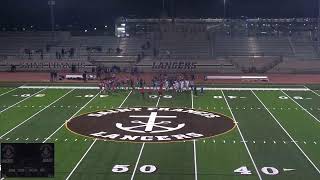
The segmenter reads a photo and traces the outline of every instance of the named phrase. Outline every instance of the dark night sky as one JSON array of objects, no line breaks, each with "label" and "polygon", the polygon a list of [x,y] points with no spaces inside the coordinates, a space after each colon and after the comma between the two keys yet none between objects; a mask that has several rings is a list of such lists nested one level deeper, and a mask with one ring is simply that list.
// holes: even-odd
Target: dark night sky
[{"label": "dark night sky", "polygon": [[[56,23],[62,25],[78,23],[79,24],[90,24],[94,25],[113,24],[115,17],[134,15],[141,18],[146,17],[160,17],[162,6],[162,0],[56,0],[55,12],[56,16]],[[251,17],[269,17],[273,18],[280,17],[313,17],[317,16],[318,0],[227,0],[227,17],[234,17],[246,16]],[[50,18],[49,9],[47,4],[47,0],[1,0],[0,11],[0,24],[5,25],[16,25],[14,24],[28,25],[33,24],[43,26],[48,26]],[[176,17],[204,18],[209,17],[223,17],[223,0],[165,0],[167,3],[167,9],[171,9],[170,13],[174,8]]]}]

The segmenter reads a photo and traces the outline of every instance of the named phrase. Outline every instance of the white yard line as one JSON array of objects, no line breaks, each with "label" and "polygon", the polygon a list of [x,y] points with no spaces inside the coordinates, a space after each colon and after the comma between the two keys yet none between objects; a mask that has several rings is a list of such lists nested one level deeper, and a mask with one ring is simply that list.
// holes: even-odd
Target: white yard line
[{"label": "white yard line", "polygon": [[[69,174],[66,179],[67,180],[71,177],[74,172],[78,167],[86,156],[90,150],[91,150],[95,143],[96,143],[97,139],[96,138],[87,150],[86,152],[78,162],[71,172]],[[130,95],[131,95],[132,91],[129,92],[129,93],[120,105],[119,108],[121,108]],[[93,99],[99,94],[100,94],[101,91],[93,98]],[[92,99],[87,103],[88,105]]]},{"label": "white yard line", "polygon": [[76,116],[79,112],[83,109],[98,96],[101,92],[101,91],[99,92],[85,104],[75,113],[67,120],[59,127],[48,137],[46,138],[45,139],[43,142],[44,143],[48,140],[57,132],[62,128],[65,124],[66,123]]},{"label": "white yard line", "polygon": [[314,93],[315,95],[320,96],[320,94],[319,94],[313,90],[309,88],[304,85],[304,87],[308,89],[310,91]]},{"label": "white yard line", "polygon": [[[197,141],[193,140],[193,150],[194,154],[193,152],[194,156],[194,166],[195,180],[198,180],[198,176],[197,163],[197,155],[196,146],[196,142]],[[194,100],[193,91],[191,91],[191,104],[193,110],[194,108]]]},{"label": "white yard line", "polygon": [[[135,175],[135,173],[137,169],[138,165],[140,161],[141,156],[145,145],[145,142],[144,142],[141,147],[137,160],[132,174],[130,180],[133,180]],[[157,101],[156,106],[157,108],[161,97],[160,95]]]},{"label": "white yard line", "polygon": [[15,88],[6,92],[5,92],[1,94],[0,93],[0,97],[13,91],[19,89],[19,87]]},{"label": "white yard line", "polygon": [[48,105],[43,108],[39,111],[34,114],[19,124],[17,125],[13,128],[8,131],[4,134],[0,136],[0,139],[7,135],[8,134],[13,131],[17,128],[25,123],[40,113],[51,106],[52,105],[58,101],[63,98],[74,90],[74,89],[69,91],[68,92],[54,101]]},{"label": "white yard line", "polygon": [[119,106],[119,108],[121,108],[131,94],[132,92],[131,90],[129,93],[123,101]]},{"label": "white yard line", "polygon": [[[247,142],[244,138],[240,128],[237,122],[235,122],[236,124],[236,126],[238,130],[244,144],[250,158],[254,166],[258,176],[260,180],[262,180],[262,178],[256,164],[248,147]],[[235,120],[233,121],[236,121],[235,117],[226,98],[224,93],[221,89],[222,94],[227,105],[229,109],[233,119]]]},{"label": "white yard line", "polygon": [[191,104],[193,110],[194,108],[194,100],[193,91],[191,91]]},{"label": "white yard line", "polygon": [[198,180],[198,176],[197,163],[197,155],[196,146],[196,142],[197,141],[193,140],[193,144],[194,158],[194,166],[195,180]]},{"label": "white yard line", "polygon": [[96,142],[98,140],[96,139],[95,139],[85,153],[78,162],[71,172],[67,177],[66,180],[68,180],[72,175],[74,171],[75,171],[82,161],[86,156],[92,148]]},{"label": "white yard line", "polygon": [[32,97],[45,90],[47,89],[43,89],[39,91],[26,98],[25,98],[18,102],[12,105],[1,111],[0,110],[0,114],[9,109],[22,102]]},{"label": "white yard line", "polygon": [[130,179],[131,180],[133,180],[135,175],[135,173],[137,169],[141,156],[145,145],[145,143],[143,143],[140,150],[137,161],[136,162],[132,175]]},{"label": "white yard line", "polygon": [[281,124],[278,120],[270,111],[257,95],[256,95],[253,90],[252,92],[255,96],[260,102],[273,118],[282,129],[287,135],[296,146],[306,158],[312,165],[317,171],[320,175],[320,170],[318,168],[306,154],[297,143],[287,131]]},{"label": "white yard line", "polygon": [[160,100],[160,95],[157,101],[156,106],[157,107],[158,107]]},{"label": "white yard line", "polygon": [[314,93],[315,95],[320,96],[320,94],[319,94],[313,90],[310,89],[310,91]]},{"label": "white yard line", "polygon": [[283,93],[290,99],[294,102],[301,108],[311,116],[317,121],[320,122],[320,120],[312,114],[305,108],[296,101],[290,96],[288,94],[281,90],[282,94]]}]

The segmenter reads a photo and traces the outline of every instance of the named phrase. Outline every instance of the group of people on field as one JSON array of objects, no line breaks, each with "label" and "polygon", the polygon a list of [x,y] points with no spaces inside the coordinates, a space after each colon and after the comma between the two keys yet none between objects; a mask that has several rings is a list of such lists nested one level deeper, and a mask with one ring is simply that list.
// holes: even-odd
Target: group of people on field
[{"label": "group of people on field", "polygon": [[[197,88],[193,76],[187,77],[182,75],[171,77],[164,75],[154,76],[150,82],[146,82],[146,80],[142,78],[138,77],[118,77],[113,73],[112,76],[104,79],[99,82],[99,87],[102,93],[110,92],[114,91],[118,89],[127,89],[138,90],[143,97],[146,93],[147,94],[157,93],[159,96],[163,95],[164,91],[172,90],[178,93],[192,90],[197,96]],[[199,91],[203,92],[203,88]]]}]

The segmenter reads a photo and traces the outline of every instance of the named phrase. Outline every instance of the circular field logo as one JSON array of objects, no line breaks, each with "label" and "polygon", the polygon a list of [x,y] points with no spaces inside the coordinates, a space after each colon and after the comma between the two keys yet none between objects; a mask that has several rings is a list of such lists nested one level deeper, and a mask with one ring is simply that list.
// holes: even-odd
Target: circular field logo
[{"label": "circular field logo", "polygon": [[215,136],[229,131],[235,127],[234,121],[228,117],[218,113],[182,108],[147,108],[123,108],[113,109],[84,114],[80,116],[76,117],[69,121],[66,125],[69,130],[77,134],[98,139],[105,140],[139,142],[169,142],[190,140]]}]

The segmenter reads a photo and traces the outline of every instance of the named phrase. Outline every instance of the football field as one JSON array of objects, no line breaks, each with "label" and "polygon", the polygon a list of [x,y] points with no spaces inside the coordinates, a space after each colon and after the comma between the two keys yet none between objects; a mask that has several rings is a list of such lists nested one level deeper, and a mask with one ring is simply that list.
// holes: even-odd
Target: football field
[{"label": "football field", "polygon": [[[102,93],[96,88],[73,86],[40,86],[0,87],[0,143],[55,143],[55,177],[50,179],[62,180],[242,180],[320,180],[320,91],[310,89],[302,85],[276,85],[272,86],[254,85],[238,85],[230,86],[219,85],[210,88],[206,88],[203,94],[189,91],[178,93],[172,91],[166,92],[160,97],[157,93],[147,94],[143,98],[139,91],[121,90],[110,93]],[[209,126],[200,119],[204,115],[224,115],[226,121],[232,120],[233,126],[223,129],[224,125],[219,124],[220,129]],[[151,112],[145,116],[131,116],[139,119],[139,121],[132,121],[122,118],[121,111],[140,111],[141,108]],[[193,119],[179,119],[179,124],[175,126],[175,120],[181,115],[171,112],[170,116],[158,116],[161,111],[170,111],[177,112],[186,111],[193,113],[190,117],[200,117]],[[98,117],[105,116],[119,117],[119,122],[115,118],[107,125],[108,129],[103,134],[97,119],[89,119],[93,116]],[[92,126],[98,128],[87,135],[80,128],[87,128]],[[156,129],[163,134],[156,136],[151,136]],[[20,178],[7,178],[15,180]],[[154,114],[156,110],[160,112]],[[43,178],[33,178],[39,180]]]}]

